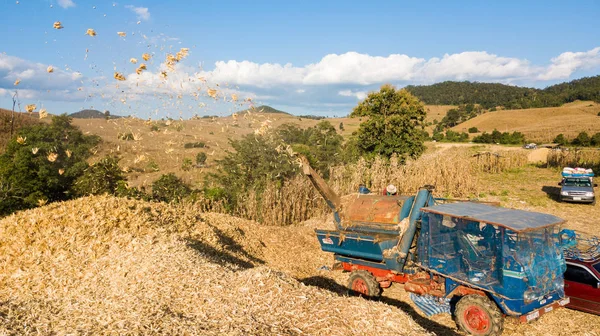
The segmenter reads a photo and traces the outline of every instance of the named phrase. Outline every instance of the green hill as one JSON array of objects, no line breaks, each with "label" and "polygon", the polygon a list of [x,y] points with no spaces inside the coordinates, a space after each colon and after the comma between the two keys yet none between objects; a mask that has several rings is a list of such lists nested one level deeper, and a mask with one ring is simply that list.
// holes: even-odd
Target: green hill
[{"label": "green hill", "polygon": [[[69,116],[73,118],[84,119],[105,119],[107,115],[105,112],[98,111],[98,110],[89,109],[85,109],[71,114]],[[111,115],[109,114],[111,113],[108,114],[111,119],[122,118],[121,116]]]},{"label": "green hill", "polygon": [[447,105],[478,104],[487,109],[501,106],[507,109],[516,109],[546,107],[553,107],[577,100],[592,100],[600,103],[600,75],[592,77],[588,77],[551,86],[541,89],[513,86],[498,83],[462,82],[448,81],[431,85],[414,86],[410,85],[405,88],[426,103],[433,105]]}]

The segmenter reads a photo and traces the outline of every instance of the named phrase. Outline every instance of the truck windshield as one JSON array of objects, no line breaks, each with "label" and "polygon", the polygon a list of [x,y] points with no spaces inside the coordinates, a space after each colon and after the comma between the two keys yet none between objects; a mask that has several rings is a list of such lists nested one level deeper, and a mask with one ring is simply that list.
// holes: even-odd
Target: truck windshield
[{"label": "truck windshield", "polygon": [[564,186],[581,187],[591,187],[591,183],[589,179],[577,178],[565,178],[563,184]]}]

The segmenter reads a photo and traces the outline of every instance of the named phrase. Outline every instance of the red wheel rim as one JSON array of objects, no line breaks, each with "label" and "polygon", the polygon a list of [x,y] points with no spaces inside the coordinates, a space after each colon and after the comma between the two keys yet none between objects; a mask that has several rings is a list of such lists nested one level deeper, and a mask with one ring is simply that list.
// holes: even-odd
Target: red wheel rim
[{"label": "red wheel rim", "polygon": [[368,287],[366,283],[363,279],[358,278],[354,280],[352,284],[352,289],[355,293],[359,293],[365,295],[365,296],[369,296],[369,292]]},{"label": "red wheel rim", "polygon": [[490,318],[486,311],[477,306],[470,306],[463,312],[463,319],[467,328],[470,333],[475,334],[485,334],[490,328],[491,323]]}]

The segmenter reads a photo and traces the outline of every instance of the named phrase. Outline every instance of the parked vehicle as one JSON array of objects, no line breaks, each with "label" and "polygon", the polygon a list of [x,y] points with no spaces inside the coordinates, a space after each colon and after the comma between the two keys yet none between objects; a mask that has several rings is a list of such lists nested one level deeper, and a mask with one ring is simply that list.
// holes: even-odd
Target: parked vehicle
[{"label": "parked vehicle", "polygon": [[575,168],[567,168],[569,167],[563,169],[562,176],[562,180],[559,184],[561,187],[560,196],[560,200],[563,201],[587,203],[595,204],[596,200],[594,189],[598,185],[593,182],[594,173],[591,169]]},{"label": "parked vehicle", "polygon": [[564,253],[567,267],[564,275],[565,287],[565,294],[570,298],[570,302],[566,307],[600,315],[600,237],[590,236],[571,230],[563,230],[561,233],[561,242],[564,248]]},{"label": "parked vehicle", "polygon": [[521,322],[528,322],[569,303],[569,299],[565,297],[563,275],[566,267],[558,237],[558,228],[565,220],[548,214],[509,209],[476,202],[462,202],[448,203],[443,199],[434,199],[431,186],[422,187],[415,196],[390,196],[358,194],[351,204],[342,204],[341,200],[303,159],[303,170],[334,212],[336,230],[316,230],[316,234],[323,251],[332,252],[337,263],[334,268],[350,272],[348,288],[351,292],[367,297],[378,297],[381,291],[395,283],[402,284],[416,305],[427,315],[453,312],[458,327],[470,335],[501,335],[505,316],[517,317]]}]

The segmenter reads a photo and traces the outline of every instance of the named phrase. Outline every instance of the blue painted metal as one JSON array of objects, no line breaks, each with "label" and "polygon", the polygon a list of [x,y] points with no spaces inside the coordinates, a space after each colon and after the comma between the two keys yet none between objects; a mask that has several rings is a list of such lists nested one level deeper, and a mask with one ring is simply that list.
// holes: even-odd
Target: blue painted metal
[{"label": "blue painted metal", "polygon": [[330,252],[356,258],[363,258],[368,260],[381,262],[384,258],[383,255],[385,250],[390,249],[398,244],[398,235],[371,235],[363,233],[345,231],[315,230],[323,251]]},{"label": "blue painted metal", "polygon": [[426,210],[422,220],[418,247],[419,265],[445,277],[446,281],[446,295],[450,295],[459,284],[486,291],[498,304],[502,311],[507,315],[520,316],[564,298],[563,276],[565,264],[556,235],[557,226],[543,227],[536,230],[516,231],[501,226],[479,221],[480,217],[474,218],[455,217]]},{"label": "blue painted metal", "polygon": [[400,258],[406,258],[411,245],[415,235],[416,229],[416,224],[417,220],[421,218],[422,213],[421,209],[429,203],[433,199],[430,190],[423,188],[417,194],[412,206],[409,217],[409,224],[406,231],[402,236],[399,247],[400,253]]},{"label": "blue painted metal", "polygon": [[537,229],[564,223],[563,219],[552,215],[541,213],[497,207],[479,203],[462,202],[436,205],[423,210],[426,212],[447,215],[452,217],[469,219],[473,221],[482,222],[507,228],[517,232]]}]

